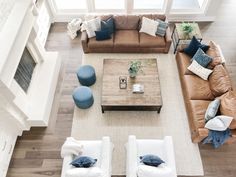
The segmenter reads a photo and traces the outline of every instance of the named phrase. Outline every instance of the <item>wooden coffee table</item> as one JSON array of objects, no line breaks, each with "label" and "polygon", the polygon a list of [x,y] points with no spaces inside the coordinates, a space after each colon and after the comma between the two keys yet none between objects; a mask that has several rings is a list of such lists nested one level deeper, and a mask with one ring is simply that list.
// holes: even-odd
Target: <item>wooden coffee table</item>
[{"label": "wooden coffee table", "polygon": [[[129,65],[131,61],[135,61],[132,59],[104,59],[103,64],[103,71],[102,94],[102,98],[101,102],[102,112],[107,111],[123,110],[128,111],[138,110],[143,111],[155,111],[160,112],[162,105],[162,101],[160,84],[157,65],[157,59],[135,59],[141,61],[143,66],[142,68],[143,72],[139,72],[135,78],[130,78],[128,72]],[[137,84],[138,83],[144,85],[144,93],[140,94],[132,93],[133,84]],[[120,89],[119,84],[119,76],[127,76],[127,89]]]}]

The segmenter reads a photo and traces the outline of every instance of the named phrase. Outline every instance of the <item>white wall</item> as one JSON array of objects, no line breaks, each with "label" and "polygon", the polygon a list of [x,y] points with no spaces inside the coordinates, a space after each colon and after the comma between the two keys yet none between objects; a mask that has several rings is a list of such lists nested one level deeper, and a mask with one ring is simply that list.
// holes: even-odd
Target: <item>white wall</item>
[{"label": "white wall", "polygon": [[[7,103],[6,105],[1,98],[0,103],[0,110],[8,112],[16,121],[22,123],[21,128],[22,130],[26,130],[33,126],[47,126],[55,90],[60,67],[61,60],[58,56],[57,52],[46,52],[43,46],[42,46],[37,38],[37,31],[35,26],[37,17],[37,9],[31,0],[26,0],[22,1],[16,1],[11,12],[8,17],[0,34],[0,59],[0,95]],[[14,79],[14,76],[21,58],[23,51],[26,46],[30,49],[31,54],[35,60],[37,64],[27,93],[24,92]]]}]

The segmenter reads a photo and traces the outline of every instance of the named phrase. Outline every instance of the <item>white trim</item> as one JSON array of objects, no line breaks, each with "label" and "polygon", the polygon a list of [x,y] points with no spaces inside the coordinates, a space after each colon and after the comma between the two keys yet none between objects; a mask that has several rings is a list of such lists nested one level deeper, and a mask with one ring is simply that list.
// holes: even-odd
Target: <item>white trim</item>
[{"label": "white trim", "polygon": [[[134,9],[133,6],[133,0],[124,0],[125,4],[125,8],[123,9],[95,9],[95,0],[87,0],[87,5],[88,9],[86,10],[82,9],[62,10],[59,11],[57,10],[54,17],[56,22],[67,22],[74,18],[82,17],[82,18],[88,13],[96,13],[100,14],[109,13],[115,14],[117,13],[130,14],[151,13],[156,13],[165,14],[168,19],[170,15],[170,17],[169,21],[180,21],[187,20],[192,21],[196,20],[201,21],[214,21],[215,19],[214,14],[215,16],[214,10],[212,14],[212,6],[216,7],[219,3],[220,5],[221,0],[217,0],[213,1],[209,0],[205,0],[201,8],[189,9],[172,9],[173,0],[165,0],[162,9]],[[49,0],[52,1],[50,4],[54,4],[52,2],[56,0]]]}]

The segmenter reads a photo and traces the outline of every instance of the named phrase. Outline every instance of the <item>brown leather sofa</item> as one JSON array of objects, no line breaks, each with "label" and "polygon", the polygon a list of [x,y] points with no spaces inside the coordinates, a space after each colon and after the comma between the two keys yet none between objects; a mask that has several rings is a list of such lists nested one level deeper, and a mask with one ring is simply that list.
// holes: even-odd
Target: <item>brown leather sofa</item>
[{"label": "brown leather sofa", "polygon": [[141,26],[142,17],[144,16],[154,20],[159,19],[165,21],[166,17],[165,15],[151,14],[145,15],[110,15],[100,16],[103,21],[113,16],[115,25],[115,32],[109,40],[100,41],[96,41],[95,37],[89,39],[85,31],[83,31],[81,37],[82,45],[84,53],[142,53],[168,53],[171,43],[171,37],[170,30],[171,29],[167,28],[165,37],[158,36],[154,37],[144,33],[138,33]]},{"label": "brown leather sofa", "polygon": [[[187,113],[188,119],[191,135],[192,141],[195,143],[201,142],[205,138],[208,136],[208,129],[204,128],[205,122],[204,116],[208,106],[210,102],[218,96],[225,95],[223,92],[230,92],[227,90],[232,90],[232,85],[227,71],[225,66],[221,65],[217,65],[214,69],[207,82],[200,78],[191,72],[187,68],[191,62],[191,58],[183,52],[177,52],[176,56],[176,60],[179,73],[185,105]],[[231,138],[227,141],[230,142],[235,141],[236,134],[236,130],[234,128],[232,131],[233,138]],[[220,109],[218,113],[219,115],[221,114]],[[236,91],[233,91],[235,94],[236,96]],[[235,124],[235,120],[234,121]]]}]

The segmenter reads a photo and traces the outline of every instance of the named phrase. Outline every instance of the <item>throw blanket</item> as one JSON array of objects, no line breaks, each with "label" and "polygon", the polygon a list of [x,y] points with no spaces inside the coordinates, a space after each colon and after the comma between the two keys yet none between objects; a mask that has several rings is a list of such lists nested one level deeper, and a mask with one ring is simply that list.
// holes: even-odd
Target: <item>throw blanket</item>
[{"label": "throw blanket", "polygon": [[224,144],[226,140],[230,137],[231,137],[231,132],[229,128],[224,131],[219,131],[209,130],[209,132],[208,137],[207,137],[203,140],[203,144],[210,143],[212,143],[215,149],[216,148],[217,148]]},{"label": "throw blanket", "polygon": [[83,149],[83,145],[78,141],[76,140],[72,137],[68,137],[65,142],[62,146],[61,151],[61,157],[63,158],[68,155],[72,155],[71,154],[78,156],[77,155],[81,154]]}]

